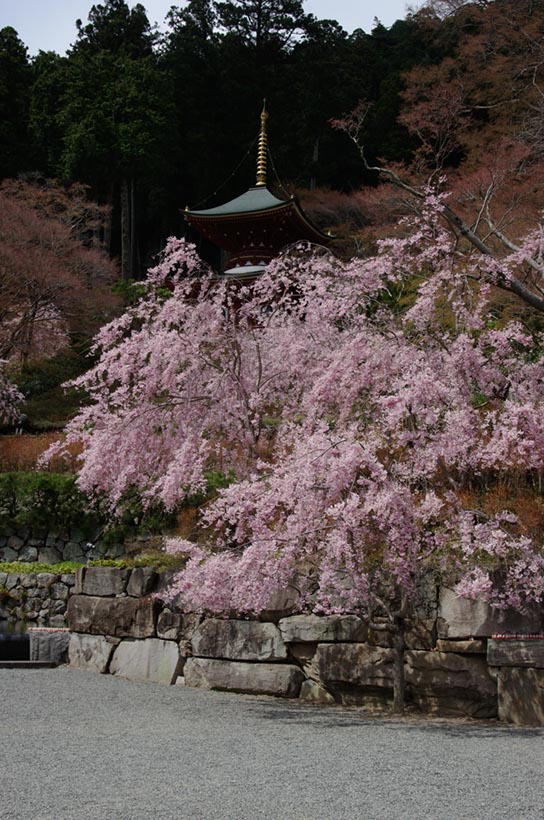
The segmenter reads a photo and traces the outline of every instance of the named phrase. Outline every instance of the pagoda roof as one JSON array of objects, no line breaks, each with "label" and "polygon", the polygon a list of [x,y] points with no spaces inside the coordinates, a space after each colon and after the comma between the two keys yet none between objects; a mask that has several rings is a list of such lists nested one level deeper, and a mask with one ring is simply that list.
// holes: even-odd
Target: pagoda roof
[{"label": "pagoda roof", "polygon": [[223,225],[225,230],[229,230],[228,226],[238,226],[241,219],[255,227],[275,224],[280,217],[283,223],[287,219],[290,226],[289,235],[285,237],[285,244],[299,240],[304,240],[320,244],[328,244],[332,239],[331,235],[321,231],[305,213],[296,197],[286,200],[281,200],[276,197],[264,186],[254,186],[238,197],[222,205],[207,210],[196,210],[186,209],[185,218],[210,239],[226,249],[231,250],[226,234],[221,234],[223,241],[220,240],[217,232]]},{"label": "pagoda roof", "polygon": [[286,204],[286,200],[281,200],[276,197],[264,186],[253,186],[243,194],[221,205],[205,210],[196,210],[188,209],[188,214],[207,217],[226,216],[233,214],[256,212],[267,210]]}]

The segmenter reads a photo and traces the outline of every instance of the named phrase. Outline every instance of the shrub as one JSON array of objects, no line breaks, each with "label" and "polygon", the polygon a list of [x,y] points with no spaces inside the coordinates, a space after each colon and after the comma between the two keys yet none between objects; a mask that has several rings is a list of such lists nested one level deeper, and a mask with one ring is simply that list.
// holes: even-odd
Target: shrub
[{"label": "shrub", "polygon": [[68,531],[74,528],[82,531],[85,536],[96,530],[100,523],[100,519],[96,512],[89,509],[88,498],[77,488],[75,476],[38,472],[21,473],[9,472],[0,474],[0,527],[19,528],[27,528],[33,531]]}]

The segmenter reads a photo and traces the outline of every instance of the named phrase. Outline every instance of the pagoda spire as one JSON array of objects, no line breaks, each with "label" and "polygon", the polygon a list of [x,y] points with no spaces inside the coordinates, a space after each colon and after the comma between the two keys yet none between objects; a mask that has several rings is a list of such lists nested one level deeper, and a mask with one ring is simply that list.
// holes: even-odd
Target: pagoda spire
[{"label": "pagoda spire", "polygon": [[261,125],[259,137],[257,160],[257,164],[256,187],[266,187],[267,161],[267,137],[266,124],[268,116],[266,109],[266,99],[263,102],[263,109],[261,115]]}]

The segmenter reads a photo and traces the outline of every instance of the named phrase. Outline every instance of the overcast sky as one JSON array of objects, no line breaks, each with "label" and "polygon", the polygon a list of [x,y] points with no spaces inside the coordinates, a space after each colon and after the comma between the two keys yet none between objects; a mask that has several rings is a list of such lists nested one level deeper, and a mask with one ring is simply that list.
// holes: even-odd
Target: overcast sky
[{"label": "overcast sky", "polygon": [[[63,53],[76,38],[75,20],[79,18],[86,20],[87,14],[93,4],[93,0],[0,0],[0,28],[8,25],[14,27],[32,55],[41,50],[52,50]],[[369,32],[373,26],[373,21],[376,16],[384,25],[389,26],[396,20],[405,16],[406,0],[305,0],[305,9],[320,18],[336,19],[349,33],[357,27]],[[167,12],[172,5],[185,5],[181,0],[140,0],[147,10],[148,16],[152,22],[162,23]],[[129,5],[133,6],[137,0],[129,0]]]}]

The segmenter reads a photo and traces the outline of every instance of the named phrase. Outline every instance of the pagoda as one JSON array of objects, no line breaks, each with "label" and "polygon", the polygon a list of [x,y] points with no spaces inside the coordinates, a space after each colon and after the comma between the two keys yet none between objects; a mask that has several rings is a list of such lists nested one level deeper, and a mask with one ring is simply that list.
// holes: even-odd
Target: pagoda
[{"label": "pagoda", "polygon": [[185,219],[195,229],[228,255],[227,269],[219,275],[237,280],[253,279],[263,272],[265,267],[284,248],[301,240],[324,246],[334,237],[321,231],[304,212],[297,198],[293,196],[287,200],[278,199],[268,190],[266,182],[267,168],[267,136],[266,125],[268,114],[263,106],[258,146],[256,184],[241,195],[219,206],[204,210],[185,209]]}]

